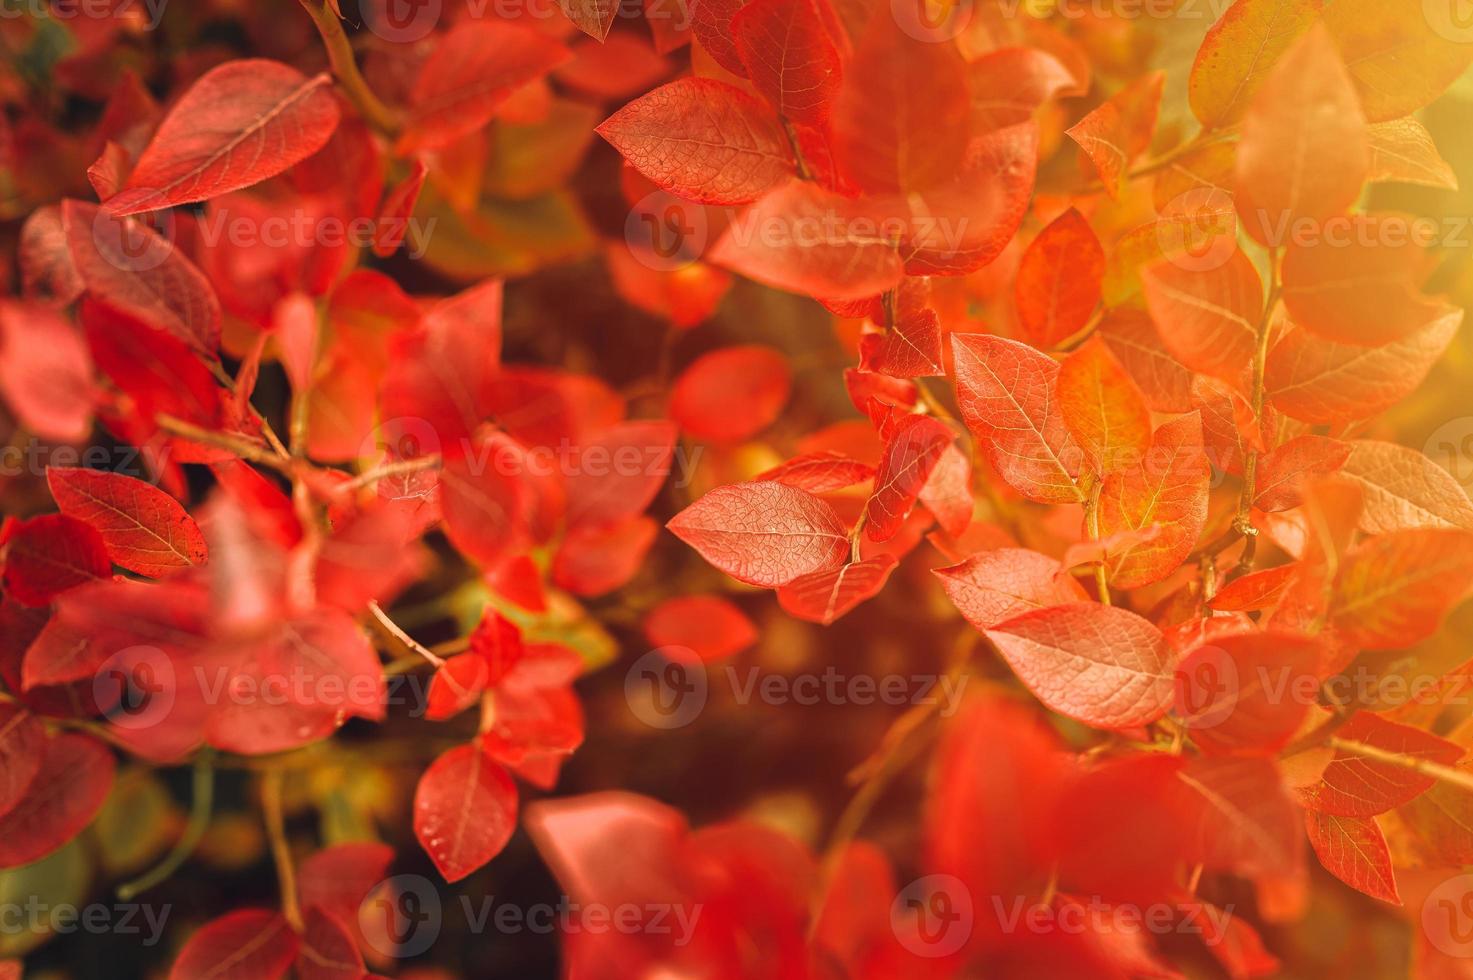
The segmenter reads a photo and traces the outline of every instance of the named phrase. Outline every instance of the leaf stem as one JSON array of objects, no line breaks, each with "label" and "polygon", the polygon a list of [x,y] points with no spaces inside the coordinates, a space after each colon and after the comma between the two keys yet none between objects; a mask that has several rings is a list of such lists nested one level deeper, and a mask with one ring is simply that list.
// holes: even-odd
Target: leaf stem
[{"label": "leaf stem", "polygon": [[382,628],[397,640],[410,652],[418,655],[438,669],[444,665],[445,660],[414,639],[396,623],[388,615],[376,601],[369,601],[368,608]]},{"label": "leaf stem", "polygon": [[[1103,481],[1091,475],[1088,480],[1087,499],[1085,505],[1085,514],[1086,532],[1090,541],[1100,540],[1099,503]],[[1095,563],[1094,575],[1100,602],[1107,606],[1113,605],[1108,583],[1108,574],[1104,560]]]},{"label": "leaf stem", "polygon": [[263,814],[277,873],[283,915],[294,930],[300,933],[304,927],[297,896],[295,870],[285,833],[282,803],[282,785],[284,781],[284,769],[272,768],[263,773],[261,781],[261,794]]},{"label": "leaf stem", "polygon": [[293,476],[298,462],[287,455],[283,455],[270,451],[247,439],[206,429],[166,414],[155,415],[155,423],[166,432],[189,440],[229,451],[243,459],[274,469],[289,477]]},{"label": "leaf stem", "polygon": [[359,71],[351,45],[339,19],[323,0],[299,0],[314,22],[323,41],[332,71],[342,90],[370,126],[382,133],[391,136],[397,133],[401,126],[400,115],[384,104],[372,91]]},{"label": "leaf stem", "polygon": [[138,895],[151,889],[169,878],[193,853],[209,824],[213,806],[214,772],[214,752],[207,747],[200,751],[194,760],[191,809],[188,821],[180,837],[168,854],[158,865],[142,875],[119,886],[115,892],[119,901],[128,902]]},{"label": "leaf stem", "polygon": [[385,464],[366,471],[336,487],[335,492],[339,494],[347,494],[385,478],[413,473],[439,466],[442,460],[439,454],[429,455]]},{"label": "leaf stem", "polygon": [[1405,755],[1362,742],[1332,736],[1326,743],[1335,749],[1399,767],[1457,786],[1473,792],[1473,773],[1417,757]]}]

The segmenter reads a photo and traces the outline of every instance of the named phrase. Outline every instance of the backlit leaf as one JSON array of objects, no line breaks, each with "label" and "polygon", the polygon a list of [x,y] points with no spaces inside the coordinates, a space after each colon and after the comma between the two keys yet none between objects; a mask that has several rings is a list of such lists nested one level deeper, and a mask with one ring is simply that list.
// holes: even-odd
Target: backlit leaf
[{"label": "backlit leaf", "polygon": [[206,200],[252,185],[280,173],[317,152],[328,141],[339,123],[339,106],[331,91],[331,77],[325,73],[309,78],[283,63],[264,59],[230,60],[202,76],[172,107],[137,162],[122,191],[107,200],[107,211],[124,215]]},{"label": "backlit leaf", "polygon": [[1057,392],[1059,368],[1056,362],[1024,344],[989,335],[956,334],[952,337],[958,400],[965,423],[979,441],[990,462],[1014,489],[1031,499],[1052,503],[1077,502],[1083,499],[1074,481],[1083,457],[1064,423]]},{"label": "backlit leaf", "polygon": [[177,501],[157,488],[138,479],[105,471],[56,467],[47,468],[47,482],[61,512],[91,526],[100,533],[112,563],[155,579],[186,567],[203,564],[207,557],[206,541],[195,522]]},{"label": "backlit leaf", "polygon": [[708,79],[688,78],[667,84],[626,105],[598,126],[597,132],[623,154],[630,164],[659,186],[687,200],[712,204],[740,204],[754,201],[796,172],[792,151],[776,115],[758,100],[728,84]]},{"label": "backlit leaf", "polygon": [[780,483],[754,482],[716,488],[676,515],[666,526],[716,567],[742,581],[765,587],[778,587],[804,575],[833,569],[842,564],[849,551],[848,533],[830,505],[804,491]]},{"label": "backlit leaf", "polygon": [[1208,31],[1197,54],[1188,83],[1188,94],[1193,113],[1205,126],[1218,126],[1238,121],[1246,111],[1248,104],[1280,57],[1315,22],[1323,5],[1321,0],[1236,0]]},{"label": "backlit leaf", "polygon": [[886,553],[875,557],[845,565],[839,569],[812,573],[796,579],[779,588],[777,595],[781,607],[796,617],[828,626],[862,602],[878,594],[883,588],[896,563],[895,557]]},{"label": "backlit leaf", "polygon": [[1140,726],[1160,718],[1171,704],[1173,689],[1171,668],[1173,656],[1162,634],[1152,624],[1127,610],[1090,603],[1076,603],[1027,612],[985,631],[1027,687],[1049,708],[1096,727],[1118,729]]},{"label": "backlit leaf", "polygon": [[730,20],[734,45],[754,86],[783,117],[799,124],[822,125],[827,119],[841,76],[840,58],[811,0],[751,0]]},{"label": "backlit leaf", "polygon": [[1338,816],[1312,812],[1306,812],[1306,827],[1310,843],[1325,869],[1351,887],[1372,897],[1394,905],[1400,905],[1389,850],[1384,835],[1372,819]]},{"label": "backlit leaf", "polygon": [[192,934],[177,957],[169,975],[169,980],[273,980],[286,974],[298,951],[300,940],[280,913],[262,909],[243,909],[226,914],[207,923]]},{"label": "backlit leaf", "polygon": [[1093,338],[1065,358],[1060,367],[1058,382],[1060,409],[1069,432],[1091,461],[1096,473],[1107,474],[1138,465],[1152,442],[1151,414],[1139,389],[1101,339]]},{"label": "backlit leaf", "polygon": [[487,863],[505,847],[515,829],[518,797],[515,784],[503,768],[487,758],[477,743],[454,748],[439,756],[420,777],[414,797],[414,831],[421,844],[446,882],[460,881]]},{"label": "backlit leaf", "polygon": [[1027,549],[1003,548],[976,554],[959,564],[933,570],[947,594],[970,624],[980,630],[985,630],[1023,613],[1049,607],[1084,602],[1089,597],[1079,582],[1066,572],[1057,560]]},{"label": "backlit leaf", "polygon": [[1227,260],[1216,267],[1201,269],[1169,261],[1157,262],[1141,272],[1146,302],[1163,344],[1173,357],[1189,368],[1217,377],[1231,384],[1239,385],[1251,364],[1256,346],[1258,325],[1263,315],[1263,291],[1258,273],[1244,253],[1235,249]]},{"label": "backlit leaf", "polygon": [[1101,298],[1101,283],[1105,268],[1104,251],[1089,224],[1077,210],[1071,208],[1048,225],[1030,244],[1022,257],[1014,284],[1014,294],[1019,320],[1031,341],[1041,347],[1053,347],[1083,328]]}]

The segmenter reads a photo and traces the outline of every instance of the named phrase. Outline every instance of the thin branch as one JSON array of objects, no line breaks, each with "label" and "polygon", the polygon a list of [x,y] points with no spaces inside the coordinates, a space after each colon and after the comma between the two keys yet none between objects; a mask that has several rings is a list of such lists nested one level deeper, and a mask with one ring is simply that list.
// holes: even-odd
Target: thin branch
[{"label": "thin branch", "polygon": [[169,878],[191,856],[209,825],[213,806],[214,772],[214,752],[206,747],[195,758],[192,785],[192,799],[189,819],[180,837],[163,861],[144,874],[118,887],[115,894],[120,901],[128,902],[138,895],[151,889]]},{"label": "thin branch", "polygon": [[244,438],[203,428],[166,414],[155,415],[155,423],[166,432],[192,441],[226,450],[244,459],[276,470],[289,477],[293,476],[298,463],[288,455],[282,456]]},{"label": "thin branch", "polygon": [[347,494],[385,478],[412,473],[440,466],[441,460],[439,453],[430,455],[389,463],[367,471],[337,486],[334,492],[340,494]]},{"label": "thin branch", "polygon": [[283,915],[294,930],[300,933],[304,927],[297,894],[295,869],[285,833],[282,803],[282,784],[284,780],[284,771],[278,767],[263,772],[261,783],[261,793],[263,813],[277,873]]},{"label": "thin branch", "polygon": [[[1085,509],[1086,532],[1089,540],[1098,542],[1100,538],[1099,504],[1103,481],[1091,477],[1088,481],[1089,485]],[[1105,606],[1113,605],[1108,583],[1108,575],[1104,560],[1099,560],[1094,567],[1094,575],[1100,602]]]},{"label": "thin branch", "polygon": [[368,605],[377,622],[409,651],[421,657],[438,669],[445,664],[445,660],[414,639],[397,624],[388,615],[376,601],[370,601]]},{"label": "thin branch", "polygon": [[1473,773],[1417,757],[1404,755],[1362,742],[1332,736],[1326,743],[1335,749],[1399,767],[1457,786],[1473,792]]},{"label": "thin branch", "polygon": [[401,127],[400,115],[384,104],[372,91],[359,71],[350,42],[339,19],[323,0],[300,0],[303,7],[312,18],[323,41],[332,71],[342,90],[370,126],[386,135],[395,135]]}]

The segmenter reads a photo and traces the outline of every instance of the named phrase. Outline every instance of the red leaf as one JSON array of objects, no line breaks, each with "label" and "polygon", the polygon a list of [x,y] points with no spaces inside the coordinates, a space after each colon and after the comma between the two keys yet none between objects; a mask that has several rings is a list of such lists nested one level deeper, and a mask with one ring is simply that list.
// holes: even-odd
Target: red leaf
[{"label": "red leaf", "polygon": [[88,524],[100,533],[112,563],[155,579],[187,567],[205,563],[208,554],[205,540],[196,523],[176,500],[146,482],[120,474],[96,470],[49,467],[46,475],[53,497],[63,514]]},{"label": "red leaf", "polygon": [[972,140],[956,178],[935,187],[908,194],[902,199],[885,199],[892,210],[887,226],[900,215],[908,232],[902,248],[907,276],[957,276],[970,274],[995,260],[1011,242],[1027,212],[1034,186],[1039,150],[1039,127],[1031,122],[994,131]]},{"label": "red leaf", "polygon": [[975,507],[972,489],[972,473],[970,455],[953,442],[947,446],[920,492],[920,502],[930,513],[944,532],[953,537],[960,537],[972,523]]},{"label": "red leaf", "polygon": [[90,353],[79,331],[57,312],[34,303],[0,302],[0,391],[19,422],[29,431],[42,438],[68,443],[83,440],[91,432],[94,398]]},{"label": "red leaf", "polygon": [[942,348],[943,338],[936,312],[928,308],[897,316],[884,334],[865,334],[861,341],[861,369],[868,371],[880,372],[899,378],[941,376],[946,373],[943,364]]},{"label": "red leaf", "polygon": [[1028,688],[1050,709],[1098,728],[1123,729],[1143,725],[1162,717],[1170,705],[1173,697],[1172,652],[1157,627],[1127,610],[1090,603],[1073,603],[1025,613],[984,631]]},{"label": "red leaf", "polygon": [[398,141],[397,152],[443,148],[486,125],[509,95],[519,87],[541,77],[572,56],[568,49],[546,33],[494,18],[463,18],[440,40],[432,56],[426,59],[410,95],[411,124]]},{"label": "red leaf", "polygon": [[46,605],[57,595],[71,588],[111,574],[112,567],[102,536],[87,524],[66,515],[43,515],[14,525],[4,541],[4,584],[7,592],[25,605],[38,606]]},{"label": "red leaf", "polygon": [[795,173],[796,166],[790,146],[777,117],[757,99],[726,83],[703,78],[685,78],[663,86],[625,105],[596,128],[598,133],[614,146],[636,169],[662,188],[691,201],[710,204],[741,204],[754,201]]},{"label": "red leaf", "polygon": [[1389,442],[1359,440],[1351,443],[1348,460],[1337,472],[1360,486],[1363,505],[1359,520],[1360,528],[1370,534],[1382,534],[1395,531],[1437,527],[1473,529],[1473,506],[1463,488],[1451,474],[1418,451]]},{"label": "red leaf", "polygon": [[958,402],[966,425],[978,439],[990,462],[1008,484],[1029,499],[1050,503],[1078,502],[1083,499],[1074,481],[1083,456],[1064,423],[1056,391],[1059,368],[1056,362],[1026,345],[989,335],[957,334],[952,335]]},{"label": "red leaf", "polygon": [[955,435],[945,424],[927,415],[908,415],[900,421],[888,437],[874,484],[874,489],[866,505],[866,533],[870,540],[878,542],[889,540],[897,534],[946,449],[952,445]]},{"label": "red leaf", "polygon": [[408,225],[428,173],[428,168],[422,160],[416,158],[411,162],[409,174],[386,193],[379,207],[378,226],[372,247],[373,255],[385,259],[403,244]]},{"label": "red leaf", "polygon": [[1290,417],[1315,424],[1337,425],[1373,416],[1392,406],[1419,386],[1455,336],[1463,318],[1463,309],[1445,309],[1442,314],[1399,340],[1383,346],[1370,347],[1327,340],[1301,328],[1291,327],[1271,346],[1265,369],[1265,390],[1272,405]]},{"label": "red leaf", "polygon": [[753,85],[783,117],[796,123],[819,126],[826,122],[841,76],[840,58],[811,0],[751,0],[730,19],[734,46]]},{"label": "red leaf", "polygon": [[493,412],[502,341],[502,282],[487,280],[435,304],[423,319],[423,330],[412,335],[397,334],[387,353],[391,362],[380,393],[381,427],[391,442],[396,434],[404,445],[390,445],[393,454],[406,458],[440,451],[448,458],[466,452],[470,435]]},{"label": "red leaf", "polygon": [[643,622],[643,633],[652,646],[658,648],[678,647],[692,651],[701,662],[711,662],[724,659],[754,644],[759,636],[756,625],[732,602],[716,596],[689,596],[664,600],[646,615]]},{"label": "red leaf", "polygon": [[665,421],[631,421],[616,425],[582,448],[579,458],[581,465],[566,474],[568,524],[609,524],[642,514],[654,499],[668,476],[677,433],[675,425]]},{"label": "red leaf", "polygon": [[1077,81],[1065,66],[1054,56],[1040,49],[1024,47],[1007,47],[991,51],[971,62],[968,69],[972,94],[972,117],[974,129],[978,134],[1029,121],[1037,109],[1059,95],[1077,95]]},{"label": "red leaf", "polygon": [[1097,170],[1106,193],[1112,198],[1117,197],[1131,162],[1148,148],[1154,135],[1166,72],[1155,71],[1133,81],[1070,128],[1067,133],[1084,151]]},{"label": "red leaf", "polygon": [[339,106],[331,91],[332,79],[326,72],[309,79],[289,66],[265,58],[229,61],[204,74],[174,105],[139,158],[123,190],[107,201],[108,212],[125,215],[201,201],[255,184],[281,173],[324,147],[339,123]]},{"label": "red leaf", "polygon": [[1351,444],[1321,436],[1307,435],[1292,439],[1269,452],[1259,460],[1253,505],[1266,513],[1287,510],[1299,505],[1303,499],[1303,484],[1307,481],[1339,470],[1350,456]]},{"label": "red leaf", "polygon": [[1364,116],[1348,71],[1324,25],[1315,24],[1285,52],[1249,104],[1237,153],[1236,205],[1247,232],[1261,243],[1283,245],[1286,225],[1298,217],[1322,221],[1342,213],[1358,198],[1368,173],[1369,153]]},{"label": "red leaf", "polygon": [[1181,413],[1191,411],[1194,406],[1191,397],[1191,373],[1168,353],[1153,322],[1144,312],[1128,308],[1117,308],[1105,316],[1098,329],[1099,334],[1138,385],[1152,410],[1160,412]]},{"label": "red leaf", "polygon": [[1322,234],[1303,241],[1292,239],[1285,250],[1282,266],[1284,305],[1295,324],[1336,343],[1372,346],[1403,340],[1449,312],[1443,302],[1422,295],[1419,286],[1425,269],[1426,253],[1406,218],[1399,216],[1355,215],[1327,225]]},{"label": "red leaf", "polygon": [[10,704],[0,704],[0,819],[14,809],[22,800],[41,769],[46,743],[46,733],[39,720],[21,707]]},{"label": "red leaf", "polygon": [[517,789],[505,770],[488,759],[476,743],[451,749],[436,759],[420,777],[414,799],[414,828],[416,836],[444,878],[450,882],[461,880],[487,863],[505,847],[516,827]]},{"label": "red leaf", "polygon": [[578,526],[569,531],[562,541],[552,564],[551,577],[557,585],[579,596],[592,597],[606,594],[628,583],[640,570],[659,532],[659,524],[649,517],[633,516],[611,524]]},{"label": "red leaf", "polygon": [[609,33],[620,6],[619,0],[558,0],[565,14],[580,31],[601,42],[605,40]]},{"label": "red leaf", "polygon": [[1060,411],[1071,434],[1099,474],[1108,474],[1140,465],[1152,441],[1150,412],[1139,389],[1102,340],[1093,338],[1065,358],[1060,367],[1058,381]]},{"label": "red leaf", "polygon": [[169,974],[169,980],[273,980],[286,974],[297,954],[300,941],[281,914],[264,909],[246,909],[232,912],[208,922],[192,934],[182,949]]},{"label": "red leaf", "polygon": [[843,489],[871,480],[875,475],[875,468],[848,457],[839,452],[830,450],[797,456],[774,468],[758,475],[755,479],[759,481],[774,481],[814,493],[825,493]]},{"label": "red leaf", "polygon": [[671,520],[666,526],[717,568],[742,581],[764,587],[779,587],[804,575],[839,568],[850,552],[847,530],[829,504],[804,491],[780,483],[756,482],[720,487],[706,494]]},{"label": "red leaf", "polygon": [[493,566],[502,558],[522,551],[530,538],[530,518],[534,504],[529,486],[520,476],[525,465],[524,450],[503,433],[494,433],[477,442],[471,453],[447,461],[440,474],[440,501],[446,535],[457,549],[482,565]]},{"label": "red leaf", "polygon": [[[1321,813],[1349,817],[1371,817],[1407,803],[1434,785],[1436,779],[1404,767],[1380,762],[1337,748],[1317,783],[1296,789],[1295,796],[1302,807]],[[1421,730],[1392,722],[1363,711],[1352,717],[1336,734],[1341,739],[1363,743],[1396,755],[1446,765],[1456,762],[1464,755],[1460,746]]]},{"label": "red leaf", "polygon": [[303,908],[320,907],[353,929],[357,926],[360,905],[366,897],[387,875],[395,856],[392,848],[385,844],[373,842],[351,842],[328,847],[311,855],[302,862],[298,870],[298,889]]},{"label": "red leaf", "polygon": [[1254,878],[1266,875],[1292,875],[1298,871],[1303,847],[1295,807],[1288,797],[1276,765],[1267,759],[1198,758],[1193,760],[1177,775],[1201,801],[1197,840],[1198,859],[1206,868]]},{"label": "red leaf", "polygon": [[1363,648],[1398,649],[1409,647],[1433,635],[1452,606],[1461,600],[1473,584],[1473,531],[1437,528],[1400,531],[1366,539],[1347,554],[1336,577],[1332,621],[1345,643]]},{"label": "red leaf", "polygon": [[16,251],[22,278],[22,294],[27,300],[54,306],[68,306],[81,295],[84,286],[73,264],[67,244],[60,206],[50,203],[34,211],[22,225]]},{"label": "red leaf", "polygon": [[219,302],[208,280],[180,250],[137,219],[111,216],[92,204],[65,199],[62,204],[63,222],[73,263],[89,294],[110,306],[180,340],[196,352],[214,357],[219,344],[221,314]]},{"label": "red leaf", "polygon": [[1241,385],[1254,357],[1257,341],[1257,327],[1263,315],[1263,293],[1259,275],[1245,254],[1235,249],[1223,264],[1204,270],[1172,261],[1157,262],[1141,273],[1146,302],[1163,344],[1177,360],[1190,369],[1212,375],[1234,385]]},{"label": "red leaf", "polygon": [[1068,574],[1057,560],[1027,549],[1003,548],[976,554],[957,565],[934,569],[944,590],[970,624],[980,630],[985,630],[1024,613],[1044,608],[1087,601],[1088,595],[1078,581]]},{"label": "red leaf", "polygon": [[316,906],[306,908],[300,946],[295,962],[296,975],[301,980],[363,980],[366,976],[366,968],[354,937],[347,922],[357,920],[344,920]]},{"label": "red leaf", "polygon": [[78,835],[93,819],[111,791],[115,772],[115,762],[111,751],[90,737],[69,733],[52,737],[41,756],[41,770],[19,802],[0,818],[0,868],[10,868],[31,863],[55,851]]},{"label": "red leaf", "polygon": [[779,289],[836,300],[867,299],[896,287],[904,275],[903,262],[895,247],[889,223],[866,202],[850,200],[807,180],[785,183],[734,218],[728,230],[707,255],[713,263]]},{"label": "red leaf", "polygon": [[724,69],[740,77],[746,77],[747,69],[736,47],[732,21],[748,0],[688,0],[691,30],[701,47]]},{"label": "red leaf", "polygon": [[933,43],[913,37],[891,16],[870,17],[857,44],[852,63],[858,69],[845,73],[833,111],[833,152],[843,172],[866,191],[877,193],[903,193],[935,187],[955,177],[962,166],[970,135],[970,105],[966,64],[954,43]]},{"label": "red leaf", "polygon": [[719,349],[703,355],[686,367],[672,386],[669,407],[671,417],[688,434],[697,439],[724,444],[740,442],[753,436],[773,423],[779,416],[790,395],[792,376],[786,360],[780,352],[757,344]]},{"label": "red leaf", "polygon": [[1324,650],[1320,641],[1296,634],[1252,631],[1210,636],[1182,656],[1176,672],[1176,702],[1172,714],[1203,751],[1210,754],[1271,755],[1287,743],[1298,729],[1318,688],[1317,676]]},{"label": "red leaf", "polygon": [[1373,820],[1306,812],[1306,828],[1311,845],[1326,870],[1353,888],[1377,899],[1400,906],[1389,850],[1382,832]]},{"label": "red leaf", "polygon": [[879,594],[897,563],[894,555],[882,554],[876,557],[848,564],[836,570],[815,572],[796,579],[779,588],[777,595],[781,607],[798,618],[825,625],[830,625],[862,602]]},{"label": "red leaf", "polygon": [[1223,611],[1252,611],[1270,608],[1275,605],[1290,587],[1302,567],[1297,563],[1291,563],[1274,568],[1250,573],[1228,583],[1218,590],[1209,603],[1212,609]]},{"label": "red leaf", "polygon": [[1054,347],[1083,328],[1099,303],[1105,266],[1104,250],[1088,222],[1076,209],[1070,208],[1048,225],[1030,244],[1022,256],[1014,282],[1014,295],[1019,321],[1031,341],[1041,347]]},{"label": "red leaf", "polygon": [[479,701],[488,684],[490,669],[485,659],[471,652],[450,657],[432,676],[425,703],[425,718],[431,721],[445,721],[458,715]]}]

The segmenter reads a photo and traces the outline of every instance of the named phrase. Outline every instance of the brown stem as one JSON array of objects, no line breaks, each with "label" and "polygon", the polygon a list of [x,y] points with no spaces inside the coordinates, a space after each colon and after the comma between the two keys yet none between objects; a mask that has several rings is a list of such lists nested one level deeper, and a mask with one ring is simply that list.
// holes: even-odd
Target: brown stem
[{"label": "brown stem", "polygon": [[1408,756],[1355,740],[1332,737],[1326,743],[1335,749],[1403,768],[1468,790],[1473,792],[1473,773],[1417,757]]},{"label": "brown stem", "polygon": [[442,459],[437,453],[425,456],[386,464],[364,472],[336,487],[335,492],[339,494],[347,494],[385,478],[417,472],[439,466]]},{"label": "brown stem", "polygon": [[156,424],[166,432],[199,443],[227,450],[242,458],[276,470],[289,477],[294,474],[298,462],[291,458],[268,450],[246,439],[202,428],[172,416],[162,414],[155,417]]},{"label": "brown stem", "polygon": [[[1100,540],[1099,509],[1099,500],[1103,482],[1092,476],[1087,479],[1088,488],[1085,512],[1086,532],[1090,541]],[[1100,603],[1107,606],[1113,605],[1108,584],[1108,576],[1105,561],[1095,562],[1094,573]]]},{"label": "brown stem", "polygon": [[399,115],[383,103],[372,91],[358,70],[350,42],[339,19],[323,0],[300,0],[303,7],[312,18],[322,38],[332,71],[344,93],[371,127],[386,135],[396,135],[401,125]]},{"label": "brown stem", "polygon": [[369,601],[368,608],[382,628],[397,640],[410,652],[418,655],[438,669],[446,661],[415,640],[396,623],[389,616],[376,601]]},{"label": "brown stem", "polygon": [[263,772],[261,783],[261,795],[264,818],[276,868],[283,915],[294,930],[300,933],[303,928],[303,921],[298,901],[294,866],[285,833],[282,800],[283,769],[275,768]]}]

